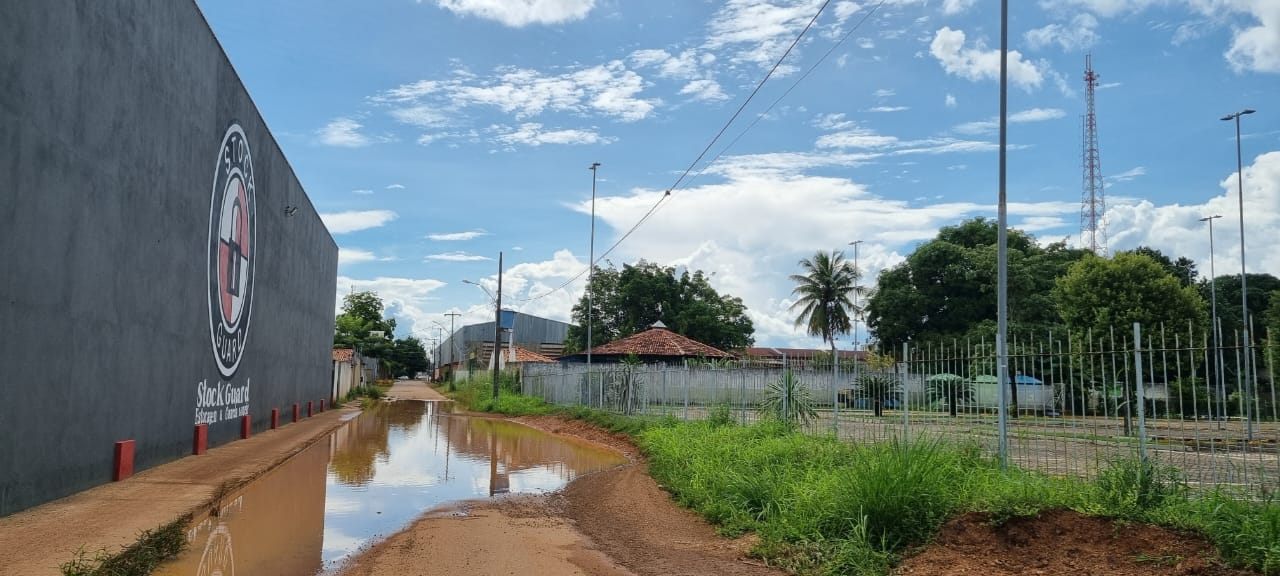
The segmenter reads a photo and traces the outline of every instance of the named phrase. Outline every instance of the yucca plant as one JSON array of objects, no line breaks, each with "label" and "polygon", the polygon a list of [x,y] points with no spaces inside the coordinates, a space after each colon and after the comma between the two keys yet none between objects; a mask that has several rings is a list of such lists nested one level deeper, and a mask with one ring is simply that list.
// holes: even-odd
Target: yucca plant
[{"label": "yucca plant", "polygon": [[787,370],[780,379],[770,384],[760,408],[762,412],[790,426],[804,426],[818,417],[813,400],[810,394],[808,388],[800,384],[791,371]]}]

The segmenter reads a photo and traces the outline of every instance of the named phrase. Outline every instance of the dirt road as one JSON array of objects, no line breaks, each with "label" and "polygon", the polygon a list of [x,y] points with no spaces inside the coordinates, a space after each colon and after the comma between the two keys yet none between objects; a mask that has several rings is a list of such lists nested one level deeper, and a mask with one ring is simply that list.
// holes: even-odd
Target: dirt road
[{"label": "dirt road", "polygon": [[464,504],[457,508],[433,511],[404,530],[356,557],[342,573],[346,576],[489,574],[619,576],[700,575],[759,576],[784,574],[745,557],[751,541],[724,539],[694,514],[677,506],[645,472],[645,464],[635,456],[639,453],[631,442],[580,422],[546,417],[517,419],[523,423],[555,433],[580,437],[613,449],[633,459],[630,464],[577,479],[559,494],[525,495]]}]

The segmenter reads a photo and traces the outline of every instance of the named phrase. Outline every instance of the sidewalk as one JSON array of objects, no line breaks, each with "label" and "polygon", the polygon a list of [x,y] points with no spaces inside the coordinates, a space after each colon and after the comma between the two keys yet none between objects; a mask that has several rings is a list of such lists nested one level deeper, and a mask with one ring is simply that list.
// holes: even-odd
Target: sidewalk
[{"label": "sidewalk", "polygon": [[[240,484],[254,479],[305,448],[357,414],[357,409],[340,408],[329,410],[273,430],[258,432],[246,440],[239,440],[211,449],[204,455],[186,457],[139,473],[124,481],[103,485],[5,517],[0,518],[0,575],[31,576],[60,574],[59,565],[68,561],[82,548],[90,555],[103,548],[114,551],[134,543],[140,531],[156,528],[192,511],[198,517],[218,487],[227,482]],[[404,398],[419,391],[415,383],[405,382]],[[423,384],[419,385],[428,392],[438,395]]]}]

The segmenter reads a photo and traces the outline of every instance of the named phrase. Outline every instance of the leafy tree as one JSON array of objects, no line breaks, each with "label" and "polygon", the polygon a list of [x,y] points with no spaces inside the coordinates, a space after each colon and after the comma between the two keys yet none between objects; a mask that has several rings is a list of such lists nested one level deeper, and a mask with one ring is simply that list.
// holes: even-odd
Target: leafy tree
[{"label": "leafy tree", "polygon": [[[590,282],[592,291],[591,316],[592,344],[596,346],[646,330],[659,320],[674,332],[722,350],[746,348],[753,344],[754,327],[740,298],[720,294],[711,286],[707,276],[701,271],[684,271],[677,275],[675,267],[666,267],[643,261],[633,265],[624,265],[621,270],[596,268]],[[585,293],[572,310],[573,325],[568,332],[565,343],[565,353],[576,353],[587,349],[587,297]]]},{"label": "leafy tree", "polygon": [[[957,225],[943,228],[934,239],[921,245],[902,263],[882,273],[867,306],[869,328],[880,343],[895,349],[906,341],[963,339],[967,336],[980,337],[974,330],[980,330],[997,317],[998,222],[977,217]],[[1008,236],[1008,294],[1011,331],[1046,331],[1062,324],[1050,296],[1055,280],[1088,251],[1068,248],[1062,241],[1041,248],[1030,234],[1010,229]]]},{"label": "leafy tree", "polygon": [[1179,325],[1190,319],[1200,326],[1207,325],[1207,304],[1194,287],[1182,285],[1181,281],[1150,256],[1134,253],[1119,253],[1110,259],[1090,256],[1074,264],[1065,276],[1059,279],[1053,293],[1060,314],[1071,328],[1080,330],[1091,329],[1100,334],[1113,328],[1126,328],[1137,322],[1151,329],[1162,324]]},{"label": "leafy tree", "polygon": [[1265,325],[1270,332],[1271,339],[1280,338],[1280,290],[1271,292],[1269,305],[1264,313],[1264,321]]},{"label": "leafy tree", "polygon": [[[1271,321],[1268,312],[1275,301],[1274,296],[1280,289],[1280,279],[1270,274],[1259,274],[1249,273],[1247,277],[1248,300],[1249,312],[1254,322],[1250,337],[1255,346],[1265,341],[1267,327]],[[1217,306],[1218,315],[1221,322],[1225,342],[1234,342],[1232,335],[1241,329],[1241,295],[1239,275],[1222,275],[1214,279],[1218,301]],[[1210,299],[1212,291],[1208,282],[1204,282],[1198,287],[1201,294],[1206,301]]]},{"label": "leafy tree", "polygon": [[1141,246],[1128,252],[1148,256],[1159,264],[1172,275],[1184,286],[1195,284],[1198,274],[1194,261],[1186,257],[1178,257],[1175,261],[1157,249],[1145,246]]},{"label": "leafy tree", "polygon": [[[384,305],[375,292],[365,291],[350,294],[344,297],[342,311],[335,319],[334,348],[359,348],[362,354],[377,358],[388,358],[394,344],[391,338],[396,326],[395,318],[384,318]],[[382,337],[377,336],[373,332],[382,332]]]},{"label": "leafy tree", "polygon": [[421,341],[413,337],[408,337],[395,340],[389,357],[396,365],[392,375],[413,377],[418,373],[428,371],[431,366],[427,353]]},{"label": "leafy tree", "polygon": [[850,312],[857,313],[857,309],[851,300],[859,273],[840,251],[825,252],[819,251],[811,258],[801,259],[799,263],[803,273],[789,277],[796,285],[792,294],[799,297],[791,306],[792,310],[800,309],[795,326],[804,326],[809,335],[822,337],[823,341],[830,343],[833,356],[835,352],[835,339],[837,335],[850,333],[852,329]]}]

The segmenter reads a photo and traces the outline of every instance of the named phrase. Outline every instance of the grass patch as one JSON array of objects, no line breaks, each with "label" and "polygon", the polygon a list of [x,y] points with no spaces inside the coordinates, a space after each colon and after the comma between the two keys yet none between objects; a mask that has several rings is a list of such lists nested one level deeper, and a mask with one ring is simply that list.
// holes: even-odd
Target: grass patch
[{"label": "grass patch", "polygon": [[112,554],[103,549],[90,556],[83,549],[76,553],[76,557],[60,566],[61,573],[65,576],[143,576],[149,574],[164,561],[175,557],[187,547],[186,527],[190,520],[190,515],[185,515],[154,530],[147,530],[140,533],[136,542],[118,553]]}]

